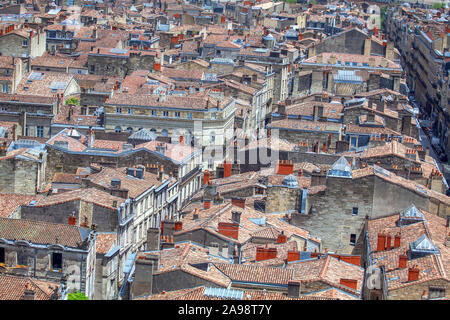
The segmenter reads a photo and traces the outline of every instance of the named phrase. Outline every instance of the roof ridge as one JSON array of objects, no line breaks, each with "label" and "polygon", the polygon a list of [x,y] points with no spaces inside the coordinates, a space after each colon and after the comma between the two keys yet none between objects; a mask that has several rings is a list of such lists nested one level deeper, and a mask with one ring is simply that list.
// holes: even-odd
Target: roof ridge
[{"label": "roof ridge", "polygon": [[330,256],[328,255],[324,263],[319,275],[319,278],[323,278],[323,277],[325,274],[327,270],[330,259]]}]

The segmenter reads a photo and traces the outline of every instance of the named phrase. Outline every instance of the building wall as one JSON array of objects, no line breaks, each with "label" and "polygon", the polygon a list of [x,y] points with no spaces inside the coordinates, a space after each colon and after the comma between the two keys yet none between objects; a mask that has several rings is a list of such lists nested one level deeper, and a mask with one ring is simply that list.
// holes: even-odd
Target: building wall
[{"label": "building wall", "polygon": [[448,300],[450,297],[450,285],[449,281],[441,279],[434,280],[415,284],[412,284],[402,288],[394,290],[389,290],[387,298],[389,300],[421,300],[422,295],[425,290],[429,294],[429,287],[432,286],[438,287],[445,288],[445,296]]},{"label": "building wall", "polygon": [[[292,216],[291,223],[307,230],[315,237],[321,238],[322,246],[332,252],[343,254],[358,254],[362,251],[363,237],[363,232],[366,215],[370,217],[372,212],[372,208],[374,187],[373,177],[366,177],[361,179],[356,183],[350,179],[344,178],[328,177],[326,183],[327,187],[325,192],[309,196],[311,207],[309,214],[305,215],[297,214]],[[355,234],[356,238],[355,245],[350,245],[350,238],[351,234]],[[353,216],[353,208],[358,208],[358,214]]]},{"label": "building wall", "polygon": [[299,193],[300,189],[296,188],[291,188],[275,186],[269,187],[266,190],[267,198],[266,203],[266,207],[265,212],[267,213],[284,212],[292,210],[298,210],[299,200]]},{"label": "building wall", "polygon": [[192,288],[200,286],[219,287],[216,283],[196,277],[181,270],[159,274],[153,275],[153,284],[152,293],[155,294],[161,293],[163,291],[170,291],[183,289],[188,288]]},{"label": "building wall", "polygon": [[42,186],[42,182],[40,179],[40,175],[44,176],[44,172],[40,173],[40,165],[36,162],[23,160],[15,158],[11,158],[0,161],[0,192],[5,193],[35,194],[37,189],[38,189]]},{"label": "building wall", "polygon": [[[50,281],[59,282],[64,274],[76,270],[76,275],[69,276],[67,283],[68,288],[68,292],[80,291],[85,292],[86,284],[86,265],[89,259],[86,253],[80,253],[59,249],[51,245],[41,249],[32,248],[26,245],[8,244],[0,240],[0,247],[5,248],[6,269],[1,272],[12,274],[32,277]],[[53,252],[58,252],[62,253],[63,267],[61,271],[57,270],[53,271],[51,263],[51,256]],[[27,265],[24,267],[17,267],[17,252],[22,251],[26,257]]]}]

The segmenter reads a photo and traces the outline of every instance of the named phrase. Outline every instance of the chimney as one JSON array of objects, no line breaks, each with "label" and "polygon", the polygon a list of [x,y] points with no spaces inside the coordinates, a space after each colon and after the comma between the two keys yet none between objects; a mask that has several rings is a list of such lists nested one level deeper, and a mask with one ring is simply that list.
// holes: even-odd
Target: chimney
[{"label": "chimney", "polygon": [[297,261],[300,260],[300,252],[295,250],[291,251],[290,249],[287,254],[287,262]]},{"label": "chimney", "polygon": [[406,254],[403,254],[399,256],[399,262],[398,267],[399,269],[406,268],[407,264],[407,262],[408,258]]},{"label": "chimney", "polygon": [[184,136],[180,136],[179,139],[179,143],[180,145],[184,145]]},{"label": "chimney", "polygon": [[24,295],[22,299],[23,300],[35,300],[35,291],[31,289],[31,285],[27,280],[27,283],[25,285]]},{"label": "chimney", "polygon": [[239,228],[239,224],[235,223],[219,222],[218,225],[218,232],[226,236],[236,239],[238,239]]},{"label": "chimney", "polygon": [[281,235],[280,233],[277,238],[277,243],[286,243],[287,241],[287,237],[284,233],[284,231],[281,231]]},{"label": "chimney", "polygon": [[88,147],[92,148],[94,147],[95,139],[95,134],[93,129],[91,127],[89,131],[88,142]]},{"label": "chimney", "polygon": [[232,200],[232,205],[237,206],[241,208],[245,208],[246,199],[245,198],[241,198],[233,197]]},{"label": "chimney", "polygon": [[293,298],[298,298],[300,297],[301,289],[301,285],[300,281],[289,281],[288,284],[288,297]]},{"label": "chimney", "polygon": [[232,221],[238,224],[240,224],[241,216],[242,213],[239,211],[232,211]]},{"label": "chimney", "polygon": [[219,244],[217,243],[211,243],[209,247],[209,253],[210,255],[219,256]]},{"label": "chimney", "polygon": [[333,56],[330,56],[329,60],[329,64],[334,65],[336,64],[336,56],[332,55]]},{"label": "chimney", "polygon": [[376,110],[384,113],[385,111],[385,106],[384,101],[377,101],[376,106]]},{"label": "chimney", "polygon": [[293,173],[293,170],[294,166],[291,159],[289,162],[286,160],[279,160],[277,165],[276,174],[283,175],[289,175]]},{"label": "chimney", "polygon": [[377,251],[383,251],[385,247],[386,239],[386,235],[384,233],[380,233],[378,234],[377,245]]},{"label": "chimney", "polygon": [[388,234],[386,240],[386,250],[390,250],[391,248],[392,238],[390,234]]},{"label": "chimney", "polygon": [[211,201],[209,200],[204,200],[204,209],[209,209],[211,206]]},{"label": "chimney", "polygon": [[193,220],[197,220],[198,218],[198,208],[195,208],[193,215]]},{"label": "chimney", "polygon": [[158,179],[159,181],[163,181],[164,177],[164,165],[161,165],[158,172]]},{"label": "chimney", "polygon": [[419,279],[419,273],[420,271],[417,266],[412,267],[414,268],[409,268],[408,271],[408,282],[413,281],[415,281]]},{"label": "chimney", "polygon": [[181,221],[177,221],[176,223],[175,221],[174,228],[173,230],[176,231],[181,231],[182,229],[182,223]]},{"label": "chimney", "polygon": [[203,185],[207,185],[209,183],[210,179],[210,172],[207,170],[204,171],[203,180]]},{"label": "chimney", "polygon": [[75,218],[74,213],[72,213],[68,218],[68,224],[74,226],[76,226],[76,216]]},{"label": "chimney", "polygon": [[322,54],[320,54],[316,56],[316,63],[318,64],[322,64]]},{"label": "chimney", "polygon": [[386,46],[386,51],[385,58],[388,60],[393,61],[394,59],[394,46],[393,42],[388,42]]},{"label": "chimney", "polygon": [[313,117],[313,121],[319,121],[323,116],[323,106],[319,105],[314,105]]},{"label": "chimney", "polygon": [[401,237],[400,233],[397,233],[394,237],[394,248],[399,248],[401,244]]},{"label": "chimney", "polygon": [[229,162],[225,160],[223,165],[224,169],[224,173],[223,178],[230,177],[231,175],[232,167],[232,163],[229,163]]},{"label": "chimney", "polygon": [[370,56],[371,52],[371,46],[372,42],[370,37],[368,37],[365,39],[364,46],[364,55],[366,56]]},{"label": "chimney", "polygon": [[351,279],[345,279],[341,278],[340,280],[340,284],[347,287],[351,288],[355,290],[357,290],[357,280]]},{"label": "chimney", "polygon": [[275,258],[277,257],[277,249],[275,248],[268,248],[266,244],[266,247],[257,247],[256,250],[256,261],[262,261]]}]

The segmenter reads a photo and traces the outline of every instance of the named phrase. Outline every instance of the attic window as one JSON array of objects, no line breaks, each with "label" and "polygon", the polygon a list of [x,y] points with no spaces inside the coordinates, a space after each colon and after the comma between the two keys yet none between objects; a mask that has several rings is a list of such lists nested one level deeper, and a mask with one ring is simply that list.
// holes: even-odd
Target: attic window
[{"label": "attic window", "polygon": [[445,288],[439,287],[429,287],[429,299],[433,299],[446,297],[445,296]]},{"label": "attic window", "polygon": [[350,237],[350,245],[354,246],[356,243],[356,234],[351,234]]},{"label": "attic window", "polygon": [[62,269],[62,253],[58,253],[54,252],[53,254],[52,252],[52,269],[54,270],[58,270]]}]

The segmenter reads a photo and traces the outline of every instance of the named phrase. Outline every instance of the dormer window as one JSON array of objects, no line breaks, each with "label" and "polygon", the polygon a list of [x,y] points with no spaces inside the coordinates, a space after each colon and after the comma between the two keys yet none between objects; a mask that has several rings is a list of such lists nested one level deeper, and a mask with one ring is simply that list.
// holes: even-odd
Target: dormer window
[{"label": "dormer window", "polygon": [[28,39],[26,39],[22,41],[22,46],[24,47],[28,47]]}]

